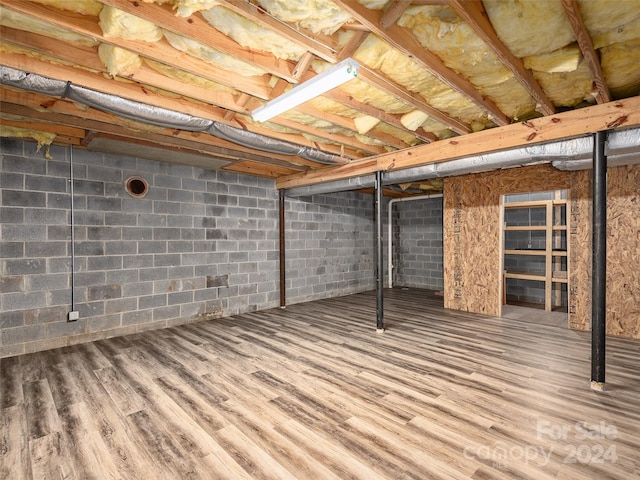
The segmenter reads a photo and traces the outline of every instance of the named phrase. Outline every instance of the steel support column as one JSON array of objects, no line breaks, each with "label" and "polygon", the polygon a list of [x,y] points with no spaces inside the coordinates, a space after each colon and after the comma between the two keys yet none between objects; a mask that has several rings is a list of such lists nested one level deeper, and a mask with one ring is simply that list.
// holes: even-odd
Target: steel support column
[{"label": "steel support column", "polygon": [[606,332],[606,241],[607,179],[607,158],[605,154],[606,131],[595,132],[594,139],[593,170],[593,184],[592,267],[592,319],[591,326],[592,334],[591,369],[591,388],[595,390],[603,390],[605,383],[605,354]]},{"label": "steel support column", "polygon": [[383,199],[382,190],[382,172],[376,172],[375,191],[375,212],[376,234],[376,321],[376,328],[378,332],[384,332],[383,309],[383,278],[384,272],[383,253],[382,234],[383,230],[382,219],[382,203]]},{"label": "steel support column", "polygon": [[280,308],[286,308],[286,282],[285,259],[285,190],[280,188],[279,193],[279,265],[280,287]]}]

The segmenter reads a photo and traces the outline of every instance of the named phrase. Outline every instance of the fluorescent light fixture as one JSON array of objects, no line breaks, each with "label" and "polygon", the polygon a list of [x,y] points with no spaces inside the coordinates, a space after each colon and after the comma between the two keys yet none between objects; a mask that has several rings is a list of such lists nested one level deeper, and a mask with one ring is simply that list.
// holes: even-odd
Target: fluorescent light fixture
[{"label": "fluorescent light fixture", "polygon": [[329,69],[317,75],[308,81],[294,87],[287,92],[264,105],[252,111],[252,116],[255,121],[264,122],[276,116],[326,92],[340,85],[357,76],[359,67],[359,62],[349,58],[340,62]]}]

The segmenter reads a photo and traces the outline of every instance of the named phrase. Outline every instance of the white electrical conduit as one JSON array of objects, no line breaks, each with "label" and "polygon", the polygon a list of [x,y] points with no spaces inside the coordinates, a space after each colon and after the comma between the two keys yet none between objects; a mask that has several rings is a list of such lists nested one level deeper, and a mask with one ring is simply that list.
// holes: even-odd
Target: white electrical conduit
[{"label": "white electrical conduit", "polygon": [[433,194],[429,195],[424,195],[411,197],[391,199],[388,204],[388,276],[389,274],[388,288],[392,288],[393,284],[393,264],[392,260],[393,248],[393,228],[392,221],[393,205],[397,202],[402,202],[420,200],[432,198],[442,198],[443,194]]}]

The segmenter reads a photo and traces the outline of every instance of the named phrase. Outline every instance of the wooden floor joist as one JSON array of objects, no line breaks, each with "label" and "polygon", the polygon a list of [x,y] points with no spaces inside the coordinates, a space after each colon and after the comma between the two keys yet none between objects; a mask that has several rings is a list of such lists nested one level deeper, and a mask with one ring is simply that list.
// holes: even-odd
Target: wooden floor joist
[{"label": "wooden floor joist", "polygon": [[638,478],[640,442],[640,341],[615,338],[608,340],[608,391],[597,393],[589,389],[589,334],[555,326],[449,311],[441,307],[442,299],[427,290],[385,290],[385,334],[375,333],[375,294],[370,292],[182,326],[5,359],[0,362],[0,477],[14,480],[54,478],[201,479],[511,479],[518,478],[627,479]]}]

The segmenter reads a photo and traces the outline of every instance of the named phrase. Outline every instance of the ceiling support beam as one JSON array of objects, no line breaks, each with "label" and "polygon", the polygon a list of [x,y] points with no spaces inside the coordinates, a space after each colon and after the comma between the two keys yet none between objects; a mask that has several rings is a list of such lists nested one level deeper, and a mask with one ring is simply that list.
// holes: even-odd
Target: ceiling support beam
[{"label": "ceiling support beam", "polygon": [[474,31],[487,45],[513,74],[520,83],[536,101],[536,109],[544,115],[551,115],[557,112],[555,107],[535,78],[530,70],[526,68],[521,60],[511,53],[497,35],[488,17],[481,1],[450,0],[450,5],[471,27]]},{"label": "ceiling support beam", "polygon": [[408,56],[422,67],[426,69],[442,82],[467,97],[486,113],[492,121],[498,125],[508,125],[511,121],[498,107],[493,101],[483,96],[470,82],[447,67],[439,57],[423,47],[412,33],[394,23],[385,30],[381,24],[383,12],[371,10],[357,2],[344,0],[333,0],[336,5],[346,11],[371,31],[392,46]]},{"label": "ceiling support beam", "polygon": [[390,171],[434,163],[444,162],[453,159],[559,140],[577,137],[600,131],[640,126],[640,95],[603,104],[570,111],[492,129],[477,132],[408,149],[354,161],[344,166],[323,168],[303,174],[296,174],[278,179],[276,188],[289,188],[318,183],[382,171]]},{"label": "ceiling support beam", "polygon": [[560,0],[569,21],[572,27],[579,46],[589,69],[594,79],[594,95],[598,103],[606,103],[612,100],[609,89],[604,78],[598,54],[594,48],[591,37],[585,25],[576,0]]}]

